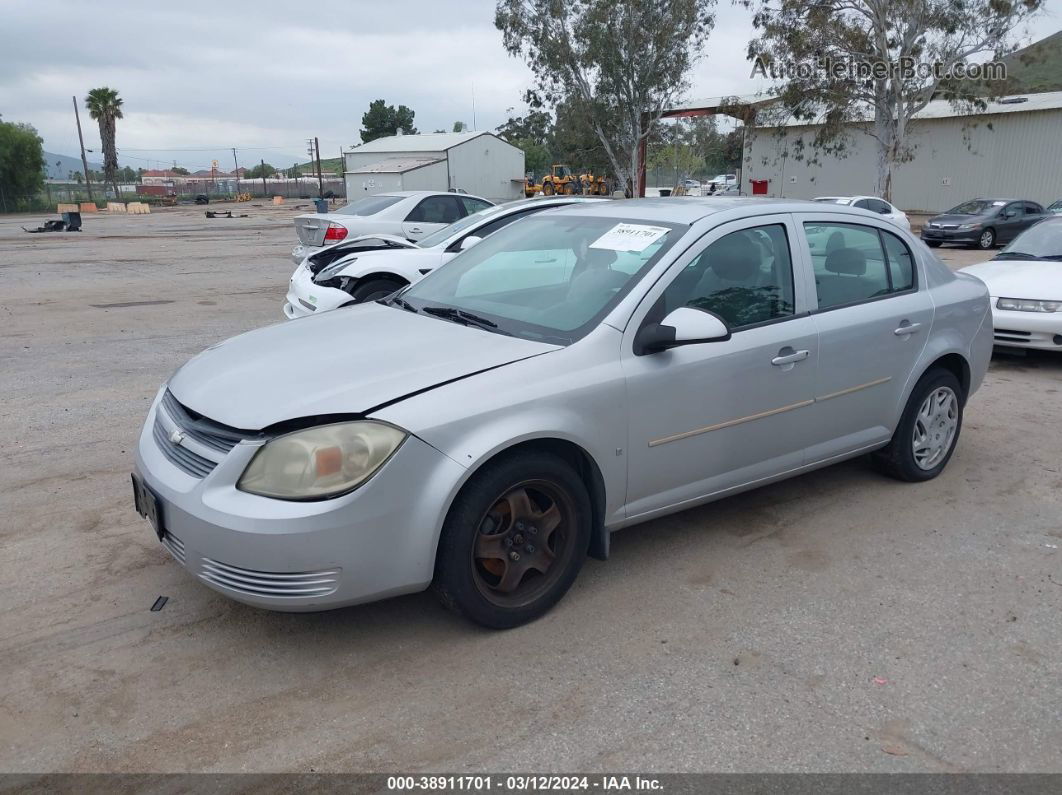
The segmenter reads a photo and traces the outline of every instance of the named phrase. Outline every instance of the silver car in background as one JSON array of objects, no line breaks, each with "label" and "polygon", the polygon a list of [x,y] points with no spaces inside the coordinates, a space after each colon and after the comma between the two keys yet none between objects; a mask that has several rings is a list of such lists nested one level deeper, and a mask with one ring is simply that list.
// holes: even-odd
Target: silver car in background
[{"label": "silver car in background", "polygon": [[[444,603],[483,625],[508,628],[538,617],[564,596],[588,554],[605,559],[611,531],[865,453],[885,472],[906,481],[926,481],[941,473],[956,446],[965,402],[982,382],[993,344],[988,292],[978,279],[954,274],[915,238],[887,220],[847,207],[781,200],[667,199],[578,204],[534,216],[500,230],[417,283],[382,301],[254,331],[214,346],[188,362],[157,392],[136,449],[134,499],[172,555],[200,581],[241,602],[279,610],[320,610],[435,587]],[[910,500],[932,499],[930,492],[914,491]]]}]

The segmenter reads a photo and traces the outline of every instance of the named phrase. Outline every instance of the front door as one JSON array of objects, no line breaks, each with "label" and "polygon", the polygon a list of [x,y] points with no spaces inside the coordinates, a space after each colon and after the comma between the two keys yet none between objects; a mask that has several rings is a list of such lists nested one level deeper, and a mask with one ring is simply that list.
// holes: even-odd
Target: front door
[{"label": "front door", "polygon": [[[802,415],[809,410],[814,391],[818,352],[814,320],[805,314],[802,269],[794,267],[792,246],[795,230],[789,215],[774,215],[722,225],[705,236],[687,252],[645,298],[625,330],[622,355],[630,409],[627,512],[629,518],[689,502],[801,466],[809,439]],[[730,340],[684,346],[646,355],[635,354],[633,340],[641,324],[661,321],[669,312],[684,305],[711,311],[727,323],[732,333]]]},{"label": "front door", "polygon": [[815,281],[814,293],[818,305],[812,316],[818,331],[819,358],[814,407],[807,415],[818,441],[808,451],[808,461],[819,461],[888,440],[894,430],[907,384],[929,336],[934,310],[925,285],[921,282],[912,252],[899,236],[883,226],[808,218],[800,225],[806,230]]},{"label": "front door", "polygon": [[1027,221],[1023,202],[1012,202],[1004,207],[998,215],[996,242],[1002,244],[1010,242],[1027,226]]},{"label": "front door", "polygon": [[464,207],[455,195],[433,195],[425,198],[410,212],[402,224],[404,236],[410,240],[416,241],[456,221],[465,215]]}]

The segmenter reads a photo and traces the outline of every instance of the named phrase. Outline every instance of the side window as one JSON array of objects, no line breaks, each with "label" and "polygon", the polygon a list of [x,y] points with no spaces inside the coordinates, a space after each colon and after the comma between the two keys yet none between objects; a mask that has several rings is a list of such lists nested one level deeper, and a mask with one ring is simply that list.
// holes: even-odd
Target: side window
[{"label": "side window", "polygon": [[405,220],[409,222],[437,223],[448,224],[452,223],[461,217],[461,212],[456,197],[446,196],[431,196],[422,200],[410,213]]},{"label": "side window", "polygon": [[909,290],[914,287],[914,267],[912,253],[905,243],[897,236],[887,232],[881,232],[887,258],[892,292],[899,292]]},{"label": "side window", "polygon": [[[829,222],[805,222],[804,226],[812,256],[819,310],[863,302],[911,288],[913,284],[913,261],[910,252],[902,241],[894,235],[861,225]],[[886,249],[894,253],[895,261],[886,255]]]},{"label": "side window", "polygon": [[459,199],[466,213],[470,215],[491,206],[490,204],[482,200],[470,197],[462,196]]},{"label": "side window", "polygon": [[853,203],[853,207],[861,209],[871,210],[870,201],[866,199],[860,199]]},{"label": "side window", "polygon": [[1003,217],[1008,218],[1016,218],[1020,217],[1024,214],[1023,203],[1021,202],[1014,202],[1005,206],[1003,213]]},{"label": "side window", "polygon": [[789,244],[784,225],[776,224],[750,228],[731,233],[713,242],[678,275],[665,291],[663,314],[685,306],[709,310],[719,316],[734,330],[794,315],[794,298],[793,275]]},{"label": "side window", "polygon": [[893,209],[889,204],[881,200],[875,199],[868,200],[870,210],[877,213],[887,215],[892,213]]},{"label": "side window", "polygon": [[1025,214],[1043,214],[1044,211],[1043,208],[1036,204],[1031,202],[1024,202]]}]

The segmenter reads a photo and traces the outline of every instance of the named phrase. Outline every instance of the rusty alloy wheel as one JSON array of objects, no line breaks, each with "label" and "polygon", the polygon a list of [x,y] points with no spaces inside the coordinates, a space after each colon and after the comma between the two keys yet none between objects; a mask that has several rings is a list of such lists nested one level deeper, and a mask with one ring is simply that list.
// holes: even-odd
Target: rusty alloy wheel
[{"label": "rusty alloy wheel", "polygon": [[518,607],[531,603],[549,589],[566,569],[575,547],[572,529],[576,510],[572,497],[558,484],[544,480],[528,480],[512,486],[495,501],[480,520],[472,550],[473,578],[478,591],[490,602],[501,607]]}]

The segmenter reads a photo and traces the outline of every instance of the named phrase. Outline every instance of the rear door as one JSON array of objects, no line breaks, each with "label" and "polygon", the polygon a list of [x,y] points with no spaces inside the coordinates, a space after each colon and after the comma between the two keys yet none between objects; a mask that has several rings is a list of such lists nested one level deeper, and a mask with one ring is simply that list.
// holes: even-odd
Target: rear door
[{"label": "rear door", "polygon": [[415,241],[444,227],[456,221],[465,215],[464,207],[456,195],[446,194],[429,196],[421,200],[410,212],[402,223],[403,233],[406,238]]},{"label": "rear door", "polygon": [[1024,207],[1025,211],[1024,220],[1022,231],[1037,223],[1045,217],[1045,213],[1043,207],[1033,202],[1025,202]]},{"label": "rear door", "polygon": [[808,461],[819,461],[887,440],[893,432],[905,388],[927,340],[933,318],[933,306],[912,251],[890,223],[839,217],[817,217],[809,214],[798,219],[806,237],[826,241],[826,245],[808,248],[815,280],[809,300],[819,337],[819,361],[813,408],[809,416],[818,442],[808,450]]}]

